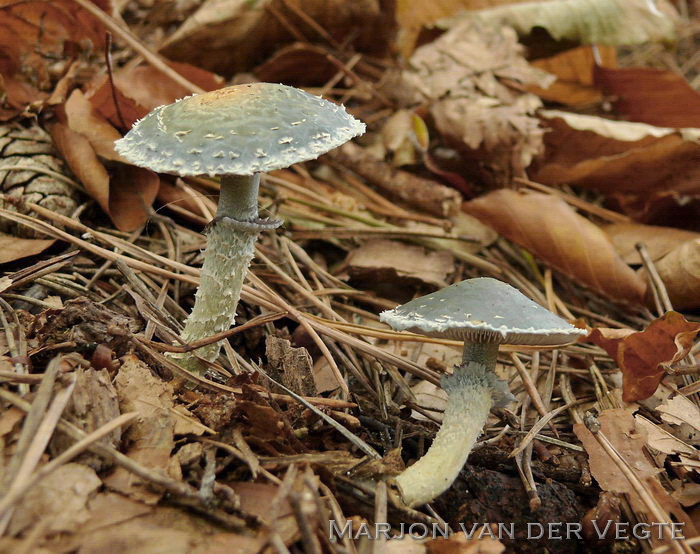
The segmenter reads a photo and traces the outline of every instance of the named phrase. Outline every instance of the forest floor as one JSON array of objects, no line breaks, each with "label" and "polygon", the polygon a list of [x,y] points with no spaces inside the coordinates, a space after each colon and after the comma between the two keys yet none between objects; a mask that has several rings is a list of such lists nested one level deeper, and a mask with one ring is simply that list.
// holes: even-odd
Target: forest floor
[{"label": "forest floor", "polygon": [[[0,534],[1,553],[398,552],[690,552],[700,547],[700,137],[700,1],[552,0],[530,4],[505,0],[444,0],[433,2],[314,0],[60,0],[41,2],[0,1]],[[284,225],[260,234],[233,328],[217,361],[203,377],[181,369],[167,353],[190,348],[177,340],[199,284],[207,228],[217,212],[218,179],[161,174],[130,164],[113,145],[152,109],[185,96],[256,81],[285,83],[339,103],[368,126],[366,134],[317,159],[262,175],[260,210]],[[474,277],[496,277],[588,333],[573,344],[554,347],[502,345],[496,370],[516,400],[492,412],[456,483],[427,506],[405,506],[393,478],[426,452],[439,427],[448,398],[439,383],[462,358],[461,342],[391,330],[378,316],[402,303]]]}]

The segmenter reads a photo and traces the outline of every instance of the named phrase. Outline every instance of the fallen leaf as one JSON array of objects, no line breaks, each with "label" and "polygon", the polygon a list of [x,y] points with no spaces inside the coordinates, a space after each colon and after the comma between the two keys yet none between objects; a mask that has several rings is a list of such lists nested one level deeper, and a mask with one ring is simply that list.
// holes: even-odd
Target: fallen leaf
[{"label": "fallen leaf", "polygon": [[90,498],[102,484],[95,472],[87,466],[75,463],[68,463],[58,468],[25,493],[15,508],[9,527],[9,535],[15,535],[35,525],[43,524],[46,533],[76,532],[89,518],[87,503]]},{"label": "fallen leaf", "polygon": [[0,264],[7,263],[42,253],[56,242],[54,239],[26,239],[0,233]]},{"label": "fallen leaf", "polygon": [[616,223],[602,227],[610,238],[616,250],[625,263],[632,265],[640,265],[642,261],[635,244],[642,242],[646,247],[653,262],[657,262],[677,247],[688,241],[700,238],[700,233],[669,227],[646,225],[632,222],[628,223]]},{"label": "fallen leaf", "polygon": [[624,45],[629,44],[641,44],[649,42],[669,42],[675,40],[675,9],[664,0],[651,4],[645,0],[559,0],[554,2],[532,2],[504,6],[478,12],[460,14],[443,23],[448,26],[467,17],[476,17],[485,22],[501,25],[505,24],[511,26],[522,36],[528,36],[537,28],[545,29],[555,41],[571,41],[582,44]]},{"label": "fallen leaf", "polygon": [[585,340],[601,347],[617,362],[623,374],[623,401],[628,402],[642,400],[652,395],[666,374],[666,367],[682,359],[687,355],[700,328],[700,323],[688,322],[680,313],[671,311],[656,319],[642,332],[634,332],[630,330],[594,328]]},{"label": "fallen leaf", "polygon": [[[126,453],[131,458],[146,467],[167,472],[174,470],[170,455],[174,447],[175,416],[172,412],[174,402],[172,386],[155,377],[144,363],[131,354],[123,357],[123,362],[114,381],[122,413],[131,412],[139,412],[139,418],[123,433],[123,439],[130,445]],[[112,488],[147,503],[155,503],[162,495],[150,489],[146,483],[122,467],[118,467],[104,482]]]},{"label": "fallen leaf", "polygon": [[468,18],[432,42],[417,49],[409,61],[409,67],[401,74],[401,83],[395,92],[404,104],[423,103],[427,105],[439,132],[454,147],[479,159],[480,164],[486,163],[497,175],[504,174],[503,178],[508,181],[512,173],[520,174],[542,148],[542,130],[533,113],[542,105],[537,96],[521,91],[527,85],[546,87],[555,78],[530,66],[523,56],[523,49],[511,28],[486,26]]},{"label": "fallen leaf", "polygon": [[676,129],[656,127],[640,123],[614,121],[592,116],[573,114],[551,110],[538,112],[549,130],[544,139],[546,150],[543,160],[532,173],[532,179],[545,184],[567,184],[599,190],[607,194],[621,192],[640,194],[652,191],[672,191],[689,194],[697,193],[700,171],[700,129]]},{"label": "fallen leaf", "polygon": [[51,128],[51,134],[57,147],[88,192],[111,218],[117,228],[124,231],[132,231],[143,225],[151,215],[151,207],[158,191],[160,180],[157,174],[147,169],[128,164],[114,149],[114,141],[122,137],[120,133],[98,114],[90,103],[79,90],[74,90],[65,106],[63,121],[55,124]]},{"label": "fallen leaf", "polygon": [[672,304],[676,309],[692,309],[700,307],[700,237],[683,243],[669,252],[654,264],[665,286]]},{"label": "fallen leaf", "polygon": [[[104,40],[105,29],[101,22],[71,0],[54,0],[50,2],[12,2],[5,0],[2,4],[2,16],[0,22],[0,66],[7,98],[0,110],[0,119],[6,120],[21,113],[28,104],[45,100],[53,85],[51,74],[57,61],[66,59],[68,53],[88,59],[90,55],[101,50]],[[111,0],[92,0],[98,7],[109,14],[113,14]]]},{"label": "fallen leaf", "polygon": [[[656,408],[661,415],[662,420],[667,423],[678,427],[680,436],[685,440],[692,443],[696,443],[700,437],[700,409],[693,402],[683,395],[679,394],[670,399],[665,400],[661,405]],[[693,454],[697,457],[697,451]]]},{"label": "fallen leaf", "polygon": [[[597,63],[591,46],[582,46],[577,48],[566,50],[551,57],[538,59],[531,61],[531,65],[556,77],[556,81],[546,88],[539,87],[532,85],[528,87],[528,91],[550,102],[555,102],[571,106],[585,106],[600,102],[603,98],[601,91],[595,85],[593,78],[593,70]],[[601,45],[596,47],[598,56],[602,63],[608,66],[613,66],[616,59],[616,51],[614,47]]]},{"label": "fallen leaf", "polygon": [[[692,523],[680,505],[661,485],[657,476],[660,470],[653,465],[645,453],[647,438],[646,432],[625,409],[615,409],[602,411],[598,417],[601,427],[601,431],[627,465],[644,484],[646,490],[663,509],[679,521],[684,523],[684,536],[693,537],[696,532]],[[626,494],[634,511],[647,514],[651,522],[649,511],[639,494],[638,488],[630,482],[584,424],[576,423],[573,428],[576,435],[582,443],[588,457],[591,473],[603,490]]]},{"label": "fallen leaf", "polygon": [[[258,517],[269,526],[274,528],[286,544],[290,544],[299,532],[297,524],[294,518],[291,506],[286,497],[279,499],[280,487],[263,483],[245,482],[228,483],[239,497],[241,502],[241,510],[245,513]],[[276,506],[274,510],[270,509],[272,505]]]},{"label": "fallen leaf", "polygon": [[489,193],[477,199],[463,204],[463,210],[488,224],[501,234],[529,251],[536,257],[571,278],[615,300],[641,303],[645,290],[645,283],[633,270],[620,259],[608,238],[602,230],[585,218],[579,215],[566,203],[555,196],[537,193],[523,193],[505,189]]},{"label": "fallen leaf", "polygon": [[108,122],[111,126],[124,132],[128,131],[135,122],[146,115],[150,110],[134,100],[132,94],[133,90],[127,87],[128,94],[122,91],[120,87],[116,86],[116,76],[114,86],[107,75],[101,74],[93,79],[89,84],[85,93],[85,97],[90,103],[95,113]]},{"label": "fallen leaf", "polygon": [[505,4],[513,4],[531,0],[435,0],[428,2],[417,2],[413,0],[398,0],[396,4],[395,15],[398,25],[398,32],[395,40],[397,48],[404,57],[408,58],[412,53],[422,30],[426,27],[431,27],[440,20],[456,14],[463,10],[479,10]]},{"label": "fallen leaf", "polygon": [[431,252],[426,252],[423,247],[408,244],[398,241],[381,239],[371,240],[351,252],[346,259],[344,269],[351,279],[385,284],[390,283],[419,284],[426,284],[437,289],[447,286],[447,277],[454,272],[454,257],[447,251]]},{"label": "fallen leaf", "polygon": [[636,422],[644,428],[647,434],[648,438],[647,444],[654,449],[669,455],[681,453],[692,456],[696,454],[697,450],[684,442],[666,430],[640,415],[635,415]]},{"label": "fallen leaf", "polygon": [[266,61],[254,69],[253,73],[262,82],[280,82],[288,85],[300,87],[321,86],[328,82],[338,71],[338,67],[329,56],[327,49],[307,43],[295,43],[278,50]]},{"label": "fallen leaf", "polygon": [[[74,373],[76,380],[76,384],[68,404],[65,409],[62,417],[86,433],[90,433],[107,424],[120,415],[116,392],[112,383],[108,370],[104,369],[98,371],[92,368],[85,368],[79,367]],[[91,452],[85,452],[73,460],[90,467],[96,471],[101,472],[111,468],[113,462]],[[62,433],[56,433],[51,439],[49,446],[49,451],[54,458],[64,452],[76,442]],[[119,449],[121,443],[122,429],[118,428],[98,441],[99,445]]]},{"label": "fallen leaf", "polygon": [[662,127],[686,128],[691,127],[700,128],[700,94],[690,86],[683,77],[672,71],[645,67],[611,68],[597,65],[594,69],[595,82],[605,94],[612,97],[612,104],[616,111],[630,120]]},{"label": "fallen leaf", "polygon": [[[259,63],[281,46],[299,39],[288,30],[291,23],[303,35],[316,40],[319,36],[318,31],[309,25],[293,11],[286,0],[267,0],[263,2],[251,2],[247,0],[205,0],[199,7],[165,42],[161,52],[168,58],[183,62],[228,76],[240,71],[248,70],[252,64]],[[351,45],[358,51],[379,54],[386,50],[389,36],[394,26],[392,12],[383,10],[379,0],[357,0],[350,2],[335,0],[320,2],[316,0],[298,0],[293,3],[300,12],[317,23],[331,37],[346,48]]]},{"label": "fallen leaf", "polygon": [[[125,95],[134,100],[148,112],[161,105],[169,104],[192,93],[184,88],[162,72],[150,65],[142,65],[134,67],[127,66],[114,73],[114,81],[118,89]],[[215,90],[225,85],[224,80],[219,76],[204,69],[183,63],[173,62],[166,62],[170,67],[188,80],[206,91]]]}]

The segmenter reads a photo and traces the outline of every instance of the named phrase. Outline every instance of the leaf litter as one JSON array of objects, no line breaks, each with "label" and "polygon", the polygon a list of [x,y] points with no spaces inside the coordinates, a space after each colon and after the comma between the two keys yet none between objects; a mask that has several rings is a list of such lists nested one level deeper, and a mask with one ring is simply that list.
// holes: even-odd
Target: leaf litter
[{"label": "leaf litter", "polygon": [[[16,551],[332,552],[365,550],[368,537],[329,539],[330,522],[377,525],[448,523],[454,531],[504,523],[590,522],[590,515],[615,522],[685,522],[685,541],[640,538],[631,546],[688,552],[697,537],[698,412],[698,229],[692,216],[697,194],[698,132],[691,117],[699,109],[691,54],[668,68],[618,67],[660,39],[670,41],[675,25],[691,41],[699,13],[676,14],[669,4],[559,0],[529,6],[497,0],[446,1],[410,11],[404,3],[303,1],[182,3],[166,16],[157,4],[59,1],[50,3],[0,3],[0,118],[10,123],[0,131],[3,241],[0,316],[1,549]],[[344,104],[371,127],[368,136],[320,160],[264,176],[261,207],[285,222],[284,230],[262,238],[225,351],[206,378],[194,378],[162,354],[172,349],[199,279],[204,226],[213,218],[218,182],[202,178],[179,179],[130,166],[115,153],[111,144],[151,108],[196,91],[260,78],[290,83]],[[492,415],[460,481],[429,509],[408,510],[385,481],[425,452],[444,409],[440,379],[460,357],[459,343],[391,331],[378,322],[378,312],[457,281],[479,275],[500,278],[573,323],[592,329],[588,339],[553,352],[505,346],[498,369],[518,401]],[[535,548],[566,552],[576,541],[456,533],[447,539],[376,540],[389,552],[495,552]],[[680,99],[662,107],[661,81]],[[116,36],[107,67],[105,28]],[[572,107],[580,113],[552,110],[552,101]],[[58,154],[37,130],[49,129]],[[583,530],[591,548],[599,539]]]}]

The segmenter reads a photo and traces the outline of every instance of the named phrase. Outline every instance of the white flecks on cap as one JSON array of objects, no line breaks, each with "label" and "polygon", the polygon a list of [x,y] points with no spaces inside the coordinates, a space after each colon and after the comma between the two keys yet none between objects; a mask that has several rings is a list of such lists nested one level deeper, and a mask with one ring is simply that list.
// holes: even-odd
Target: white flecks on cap
[{"label": "white flecks on cap", "polygon": [[[229,87],[198,95],[187,97],[167,106],[160,106],[137,122],[127,136],[115,142],[117,151],[135,165],[149,168],[155,171],[183,175],[216,175],[227,174],[248,175],[287,167],[295,163],[313,159],[339,146],[348,140],[365,132],[365,125],[347,113],[343,107],[293,87],[267,83],[255,83]],[[229,161],[222,159],[222,151],[227,152]],[[173,158],[173,152],[177,153],[177,164]]]},{"label": "white flecks on cap", "polygon": [[586,331],[575,327],[528,298],[510,285],[492,278],[478,278],[463,281],[380,314],[380,320],[400,331],[406,330],[423,335],[475,342],[533,345],[560,345],[575,341],[577,337],[585,335]]}]

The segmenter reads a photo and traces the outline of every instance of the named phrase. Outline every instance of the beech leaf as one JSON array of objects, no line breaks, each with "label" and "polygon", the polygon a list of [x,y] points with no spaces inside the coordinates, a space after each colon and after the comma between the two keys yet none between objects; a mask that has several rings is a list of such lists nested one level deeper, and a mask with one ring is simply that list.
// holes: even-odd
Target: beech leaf
[{"label": "beech leaf", "polygon": [[543,137],[546,149],[544,161],[530,176],[538,182],[551,185],[565,183],[600,190],[608,194],[624,192],[639,194],[655,191],[672,191],[688,194],[697,194],[700,190],[698,183],[700,152],[700,129],[689,128],[680,130],[653,126],[641,123],[608,120],[599,117],[573,114],[552,110],[543,110],[538,113],[550,131]]},{"label": "beech leaf", "polygon": [[526,193],[504,189],[489,193],[475,200],[463,204],[463,210],[488,224],[503,236],[525,248],[539,259],[571,278],[615,300],[641,303],[645,291],[645,282],[626,264],[621,260],[604,231],[577,213],[562,200],[554,196],[537,193]]},{"label": "beech leaf", "polygon": [[606,96],[612,97],[615,110],[630,120],[658,126],[682,128],[687,127],[700,127],[700,93],[693,89],[683,77],[672,71],[646,67],[612,68],[596,66],[592,67],[595,81]]},{"label": "beech leaf", "polygon": [[585,340],[601,346],[618,364],[623,374],[623,399],[626,403],[646,399],[654,393],[666,373],[666,366],[682,359],[687,355],[700,328],[700,323],[688,322],[680,313],[672,311],[653,321],[645,330],[638,332],[629,330],[598,328],[594,329]]}]

